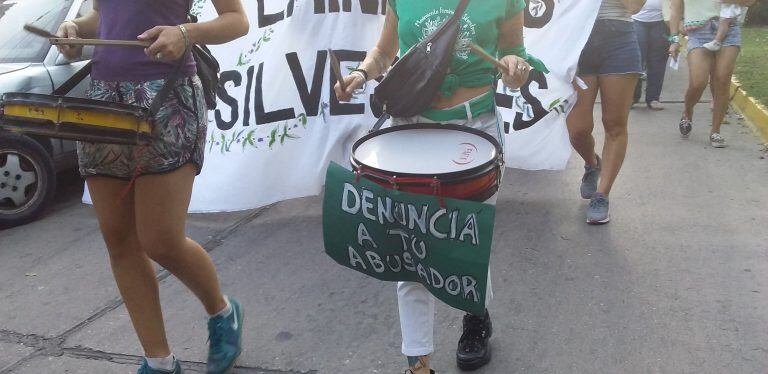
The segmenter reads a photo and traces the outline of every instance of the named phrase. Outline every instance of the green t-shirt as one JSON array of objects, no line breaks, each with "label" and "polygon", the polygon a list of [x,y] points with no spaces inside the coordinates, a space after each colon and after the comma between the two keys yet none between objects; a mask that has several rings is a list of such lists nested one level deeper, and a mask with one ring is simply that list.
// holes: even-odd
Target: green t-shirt
[{"label": "green t-shirt", "polygon": [[[441,88],[441,95],[449,97],[460,87],[481,87],[493,84],[496,78],[496,68],[469,50],[468,43],[473,42],[493,56],[498,56],[499,25],[525,9],[526,5],[525,0],[471,0],[462,18],[459,38],[456,51],[450,65],[450,70]],[[387,0],[398,18],[398,28],[399,44],[401,55],[427,37],[453,15],[461,0]],[[421,114],[429,119],[442,121],[462,118],[466,118],[465,109],[460,108],[452,110],[443,110],[431,109]],[[493,95],[489,93],[471,103],[471,111],[474,116],[494,110]]]},{"label": "green t-shirt", "polygon": [[[475,43],[495,57],[498,53],[499,24],[516,15],[526,7],[525,0],[471,0],[461,20],[461,29],[456,51],[451,62],[450,71],[443,85],[442,94],[451,94],[459,87],[480,87],[492,84],[495,78],[495,67],[470,51],[467,46],[469,42]],[[401,55],[427,37],[453,15],[461,0],[387,0],[398,17],[398,31]]]}]

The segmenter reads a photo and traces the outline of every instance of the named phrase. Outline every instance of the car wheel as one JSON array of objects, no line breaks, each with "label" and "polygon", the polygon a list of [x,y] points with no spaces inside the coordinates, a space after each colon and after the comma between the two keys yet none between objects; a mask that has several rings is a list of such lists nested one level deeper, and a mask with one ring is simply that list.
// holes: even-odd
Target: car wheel
[{"label": "car wheel", "polygon": [[41,215],[49,205],[55,194],[56,177],[52,159],[43,147],[35,141],[25,136],[13,134],[0,134],[0,227],[7,227],[29,223]]}]

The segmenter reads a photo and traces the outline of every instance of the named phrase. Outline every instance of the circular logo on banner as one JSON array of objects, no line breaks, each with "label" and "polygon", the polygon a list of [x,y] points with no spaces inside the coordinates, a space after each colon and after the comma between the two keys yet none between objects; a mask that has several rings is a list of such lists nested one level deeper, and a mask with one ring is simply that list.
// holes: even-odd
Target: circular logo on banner
[{"label": "circular logo on banner", "polygon": [[475,159],[475,157],[478,152],[478,147],[471,143],[465,142],[458,145],[458,156],[452,161],[458,165],[466,165],[472,163]]}]

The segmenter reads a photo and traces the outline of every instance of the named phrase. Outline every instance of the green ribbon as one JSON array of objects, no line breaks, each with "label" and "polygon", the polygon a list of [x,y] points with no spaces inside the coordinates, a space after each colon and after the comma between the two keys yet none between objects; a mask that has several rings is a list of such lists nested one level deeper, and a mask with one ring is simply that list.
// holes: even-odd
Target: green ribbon
[{"label": "green ribbon", "polygon": [[514,47],[499,50],[499,56],[504,57],[502,56],[513,55],[523,58],[534,69],[544,73],[549,73],[549,71],[545,64],[539,59],[532,55],[528,54],[524,45],[521,44]]}]

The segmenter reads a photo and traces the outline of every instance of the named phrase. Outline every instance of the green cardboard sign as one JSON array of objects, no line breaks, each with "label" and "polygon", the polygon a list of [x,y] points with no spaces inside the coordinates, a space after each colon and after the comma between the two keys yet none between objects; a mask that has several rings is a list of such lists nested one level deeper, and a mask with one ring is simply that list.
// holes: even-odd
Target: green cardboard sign
[{"label": "green cardboard sign", "polygon": [[485,308],[487,277],[496,206],[461,200],[445,199],[442,206],[436,197],[386,189],[364,178],[355,181],[356,174],[332,162],[327,171],[323,211],[323,234],[326,253],[339,264],[383,281],[405,281],[420,282],[438,299],[455,308],[481,315]]}]

